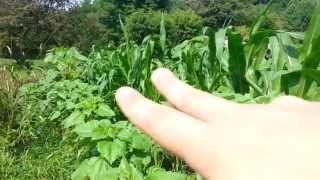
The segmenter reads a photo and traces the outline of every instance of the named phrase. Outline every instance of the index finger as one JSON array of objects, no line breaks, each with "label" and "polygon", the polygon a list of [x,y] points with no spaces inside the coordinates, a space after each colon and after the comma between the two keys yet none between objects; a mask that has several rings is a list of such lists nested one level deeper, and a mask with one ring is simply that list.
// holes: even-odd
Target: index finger
[{"label": "index finger", "polygon": [[216,97],[208,93],[195,89],[183,82],[176,78],[174,74],[168,69],[161,68],[152,73],[152,81],[155,86],[160,93],[172,104],[178,109],[194,117],[207,122],[226,120],[225,116],[237,113],[239,104],[234,103],[218,97]]},{"label": "index finger", "polygon": [[[201,163],[197,162],[199,155],[199,147],[204,147],[206,136],[207,138],[208,128],[206,123],[193,118],[183,113],[171,108],[157,104],[147,99],[131,88],[120,88],[116,94],[116,99],[118,104],[123,112],[129,119],[133,123],[143,131],[150,136],[163,147],[175,154],[185,159],[190,164],[196,164],[200,166]],[[205,168],[206,167],[192,167],[198,170]]]}]

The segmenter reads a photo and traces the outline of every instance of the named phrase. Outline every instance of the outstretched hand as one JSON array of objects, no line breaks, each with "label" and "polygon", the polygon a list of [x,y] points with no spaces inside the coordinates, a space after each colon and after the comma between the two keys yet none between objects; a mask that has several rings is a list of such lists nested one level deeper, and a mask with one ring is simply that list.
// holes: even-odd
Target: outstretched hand
[{"label": "outstretched hand", "polygon": [[122,111],[129,119],[133,123],[144,132],[150,136],[163,147],[182,158],[194,169],[209,180],[299,180],[303,179],[310,180],[320,180],[320,104],[308,102],[294,97],[282,97],[267,105],[254,105],[233,103],[195,89],[179,80],[168,69],[159,69],[152,74],[152,81],[157,89],[175,108],[160,105],[145,98],[132,88],[124,87],[119,89],[116,94],[116,99]]}]

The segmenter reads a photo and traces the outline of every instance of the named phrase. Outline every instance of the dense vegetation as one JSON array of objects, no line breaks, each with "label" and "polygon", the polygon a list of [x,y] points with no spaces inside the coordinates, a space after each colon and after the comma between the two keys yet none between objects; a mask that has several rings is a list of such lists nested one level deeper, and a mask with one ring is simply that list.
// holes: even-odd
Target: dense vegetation
[{"label": "dense vegetation", "polygon": [[[181,79],[197,88],[236,102],[245,103],[267,103],[277,96],[285,94],[298,96],[315,102],[320,100],[320,50],[320,5],[318,5],[308,26],[302,28],[302,24],[291,28],[282,17],[289,16],[283,9],[297,12],[296,5],[305,1],[298,1],[293,5],[285,0],[265,5],[266,1],[217,1],[216,5],[208,1],[155,1],[117,1],[107,1],[97,0],[92,3],[84,1],[82,5],[72,7],[58,0],[53,5],[43,4],[39,7],[56,9],[51,13],[63,13],[68,24],[61,30],[62,36],[54,36],[58,40],[51,45],[73,45],[81,49],[57,47],[48,52],[43,63],[34,63],[29,69],[19,66],[5,65],[0,69],[0,163],[0,179],[85,179],[98,180],[102,179],[149,180],[167,179],[180,180],[203,179],[187,167],[185,163],[162,149],[129,123],[114,102],[114,92],[120,87],[126,85],[137,89],[150,99],[160,103],[166,104],[165,100],[155,91],[150,81],[151,72],[158,67],[168,67]],[[277,29],[282,26],[294,30],[306,30],[305,34]],[[32,44],[33,39],[18,38],[23,42]],[[283,16],[275,17],[281,23],[277,25],[274,14],[279,11]],[[259,12],[256,19],[251,19],[254,13]],[[254,12],[249,12],[248,7],[253,7]],[[73,36],[72,31],[77,31],[77,36]],[[72,40],[67,43],[61,41]],[[251,26],[242,26],[251,23]]]},{"label": "dense vegetation", "polygon": [[[177,43],[190,38],[201,33],[202,27],[207,26],[216,29],[229,26],[229,25],[240,26],[243,32],[247,32],[246,26],[250,26],[269,0],[191,0],[128,0],[124,1],[112,0],[84,0],[80,2],[73,0],[21,0],[17,1],[7,0],[0,1],[0,56],[5,57],[10,57],[17,60],[22,63],[26,58],[38,58],[43,57],[47,50],[56,47],[76,47],[86,54],[88,54],[93,44],[97,47],[101,47],[112,44],[117,46],[125,41],[122,35],[122,31],[120,25],[120,18],[126,24],[131,31],[130,39],[139,42],[147,35],[152,34],[157,34],[158,30],[161,12],[165,12],[167,26],[168,38],[173,45]],[[287,29],[291,31],[304,31],[309,21],[317,0],[278,0],[274,2],[266,20],[263,25],[264,28],[275,29]]]}]

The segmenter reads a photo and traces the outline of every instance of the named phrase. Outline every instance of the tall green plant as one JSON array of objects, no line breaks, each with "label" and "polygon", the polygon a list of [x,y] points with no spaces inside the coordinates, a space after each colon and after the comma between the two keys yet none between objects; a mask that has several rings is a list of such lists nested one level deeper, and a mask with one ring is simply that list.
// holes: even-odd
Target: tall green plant
[{"label": "tall green plant", "polygon": [[320,74],[318,69],[320,62],[320,27],[320,3],[318,3],[318,5],[311,20],[310,24],[306,32],[305,38],[300,54],[299,59],[302,65],[301,76],[301,78],[299,84],[299,88],[297,94],[298,96],[303,97],[308,93],[312,84],[315,80],[318,81],[320,80],[320,76],[317,76]]}]

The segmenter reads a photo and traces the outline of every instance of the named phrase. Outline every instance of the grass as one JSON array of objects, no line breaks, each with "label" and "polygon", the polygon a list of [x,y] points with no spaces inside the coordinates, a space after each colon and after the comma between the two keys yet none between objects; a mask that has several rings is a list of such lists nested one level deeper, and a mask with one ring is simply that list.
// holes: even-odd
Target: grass
[{"label": "grass", "polygon": [[[23,70],[23,67],[19,66],[14,59],[2,58],[0,56],[0,68],[1,66],[20,68],[20,69],[22,68]],[[43,60],[41,59],[36,59],[32,60],[27,60],[27,62],[31,63],[31,67],[40,67],[42,68],[46,66]]]},{"label": "grass", "polygon": [[5,69],[9,71],[14,72],[14,76],[15,74],[19,80],[26,81],[32,79],[38,79],[37,75],[38,77],[42,72],[43,74],[44,69],[46,69],[46,66],[43,60],[37,60],[27,61],[31,63],[31,67],[29,69],[21,66],[16,63],[15,60],[10,59],[6,59],[0,58],[0,68]]},{"label": "grass", "polygon": [[[57,137],[46,138],[44,133],[39,139],[35,140],[28,145],[18,145],[18,147],[14,147],[15,149],[24,148],[19,150],[22,152],[14,152],[12,148],[4,148],[0,149],[0,179],[19,179],[23,180],[32,179],[39,179],[43,180],[52,179],[66,179],[70,176],[70,172],[74,171],[73,166],[74,162],[75,152],[72,147],[65,145],[59,145],[61,140]],[[56,133],[52,132],[56,129],[52,129],[46,133],[52,135]]]},{"label": "grass", "polygon": [[42,75],[46,67],[42,60],[32,61],[32,65],[30,69],[19,66],[13,60],[7,59],[0,59],[0,122],[1,126],[0,131],[0,179],[8,179],[6,180],[21,179],[25,180],[32,179],[38,179],[42,180],[53,179],[66,179],[74,170],[73,166],[76,152],[73,148],[67,144],[61,143],[61,133],[55,124],[51,126],[39,123],[37,126],[31,125],[35,119],[22,118],[27,115],[22,110],[18,93],[20,87],[24,84],[37,82]]},{"label": "grass", "polygon": [[14,60],[10,59],[2,58],[0,58],[0,64],[1,66],[6,65],[13,65],[15,63]]}]

